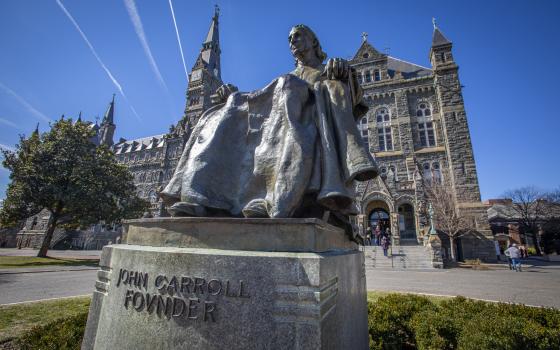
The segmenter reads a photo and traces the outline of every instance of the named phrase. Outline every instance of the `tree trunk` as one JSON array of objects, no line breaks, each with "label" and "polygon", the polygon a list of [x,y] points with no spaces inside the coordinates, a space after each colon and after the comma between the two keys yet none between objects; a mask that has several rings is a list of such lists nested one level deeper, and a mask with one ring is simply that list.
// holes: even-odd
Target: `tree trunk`
[{"label": "tree trunk", "polygon": [[37,255],[39,257],[47,257],[47,253],[50,246],[51,240],[52,242],[53,235],[57,225],[58,217],[53,214],[51,214],[51,220],[49,220],[49,222],[48,227],[46,232],[40,249]]},{"label": "tree trunk", "polygon": [[542,256],[543,255],[542,252],[540,245],[540,240],[538,237],[539,234],[538,229],[533,229],[531,233],[533,241],[535,247],[536,253],[538,256]]},{"label": "tree trunk", "polygon": [[449,235],[450,247],[451,258],[453,262],[456,262],[455,244],[455,238]]}]

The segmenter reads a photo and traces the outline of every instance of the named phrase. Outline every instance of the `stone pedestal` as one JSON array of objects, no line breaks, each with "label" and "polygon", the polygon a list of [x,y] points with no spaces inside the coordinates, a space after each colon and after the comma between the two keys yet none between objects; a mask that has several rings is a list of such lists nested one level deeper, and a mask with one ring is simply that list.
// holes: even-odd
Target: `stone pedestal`
[{"label": "stone pedestal", "polygon": [[363,254],[345,236],[342,230],[315,219],[159,218],[129,221],[125,226],[126,244],[107,246],[103,251],[82,349],[363,349],[368,349],[366,286]]}]

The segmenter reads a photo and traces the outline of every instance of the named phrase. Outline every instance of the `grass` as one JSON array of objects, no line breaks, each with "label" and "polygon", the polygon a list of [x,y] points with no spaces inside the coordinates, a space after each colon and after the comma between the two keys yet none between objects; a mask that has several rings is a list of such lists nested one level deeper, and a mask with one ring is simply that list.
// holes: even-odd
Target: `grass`
[{"label": "grass", "polygon": [[438,304],[445,300],[448,300],[453,298],[454,297],[441,296],[427,295],[419,293],[409,293],[393,291],[368,291],[367,294],[367,300],[370,302],[374,302],[378,300],[380,298],[387,296],[391,294],[410,295],[419,295],[424,296],[436,304]]},{"label": "grass", "polygon": [[54,258],[50,257],[44,258],[37,257],[19,256],[0,256],[0,269],[17,268],[39,267],[46,266],[51,266],[55,265],[60,266],[81,266],[85,265],[92,266],[98,266],[99,259],[83,259],[61,258]]},{"label": "grass", "polygon": [[77,315],[88,311],[90,302],[90,297],[79,297],[77,298],[70,298],[48,301],[36,302],[14,305],[0,306],[0,343],[19,337],[36,326],[44,325],[58,319]]}]

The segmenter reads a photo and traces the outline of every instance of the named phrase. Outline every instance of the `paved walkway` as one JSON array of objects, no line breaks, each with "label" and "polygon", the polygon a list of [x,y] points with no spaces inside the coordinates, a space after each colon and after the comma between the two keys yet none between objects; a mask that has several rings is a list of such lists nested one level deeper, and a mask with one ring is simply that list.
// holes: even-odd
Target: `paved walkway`
[{"label": "paved walkway", "polygon": [[496,270],[475,270],[459,268],[430,271],[396,270],[389,270],[373,269],[367,271],[367,290],[397,291],[455,296],[461,295],[466,297],[539,306],[546,306],[560,308],[560,265],[544,265],[538,266],[533,265],[520,272],[516,272],[501,268]]}]

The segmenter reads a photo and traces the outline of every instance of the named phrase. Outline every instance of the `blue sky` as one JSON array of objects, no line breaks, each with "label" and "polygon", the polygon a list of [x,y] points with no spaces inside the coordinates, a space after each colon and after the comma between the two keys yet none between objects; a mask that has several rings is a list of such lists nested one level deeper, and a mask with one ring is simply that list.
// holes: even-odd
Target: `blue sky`
[{"label": "blue sky", "polygon": [[[560,65],[557,61],[560,56],[560,2],[552,0],[418,1],[239,1],[192,1],[172,0],[187,68],[192,67],[209,26],[215,2],[221,7],[220,32],[222,55],[222,78],[246,91],[262,87],[275,77],[292,69],[293,61],[288,50],[287,35],[292,24],[305,23],[315,30],[330,57],[351,58],[360,44],[361,32],[368,32],[371,45],[395,57],[427,66],[432,33],[431,17],[436,17],[439,27],[454,44],[454,55],[459,67],[483,200],[498,197],[506,190],[526,185],[535,185],[544,189],[558,187],[560,183],[560,116],[558,112]],[[88,121],[102,116],[112,95],[116,93],[116,136],[129,139],[163,133],[182,116],[185,102],[186,79],[168,0],[59,0],[87,37],[98,56],[98,60],[56,0],[1,0],[0,8],[0,146],[13,147],[21,133],[29,135],[39,121],[42,132],[48,128],[48,119],[58,119],[61,114],[75,118],[80,111]],[[9,174],[3,167],[0,171],[0,198],[4,197]],[[126,99],[120,94],[116,84],[120,84]]]}]

